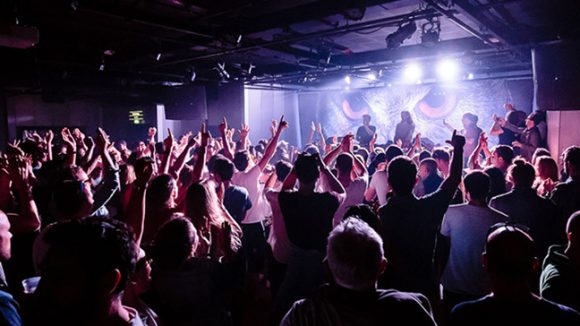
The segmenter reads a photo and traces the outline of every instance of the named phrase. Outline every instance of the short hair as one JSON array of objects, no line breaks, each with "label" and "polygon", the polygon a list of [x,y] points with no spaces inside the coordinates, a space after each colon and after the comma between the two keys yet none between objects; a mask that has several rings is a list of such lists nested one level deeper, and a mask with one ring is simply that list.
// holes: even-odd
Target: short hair
[{"label": "short hair", "polygon": [[341,153],[336,159],[336,166],[337,170],[343,173],[349,173],[352,171],[353,163],[353,159],[354,160],[351,154],[347,153]]},{"label": "short hair", "polygon": [[496,229],[489,234],[486,241],[485,253],[487,258],[487,268],[490,273],[505,280],[512,281],[516,281],[526,277],[533,271],[534,255],[534,241],[525,231],[515,226],[509,225],[505,225]]},{"label": "short hair", "polygon": [[197,230],[189,218],[183,217],[176,217],[163,224],[159,229],[154,239],[154,245],[152,249],[152,257],[157,265],[163,268],[176,268],[187,259],[189,258],[197,246],[198,240]]},{"label": "short hair", "polygon": [[286,179],[287,176],[290,172],[292,168],[291,164],[285,161],[279,160],[275,165],[275,172],[278,180],[282,181]]},{"label": "short hair", "polygon": [[427,151],[429,150],[424,150],[419,153],[419,161],[423,161],[424,159],[431,158],[432,156],[431,152]]},{"label": "short hair", "polygon": [[245,150],[235,153],[233,162],[237,170],[242,172],[246,170],[249,164],[250,158],[249,152]]},{"label": "short hair", "polygon": [[465,176],[464,181],[466,192],[469,193],[470,197],[474,199],[486,199],[489,193],[490,189],[490,179],[487,173],[480,171],[472,171]]},{"label": "short hair", "polygon": [[223,181],[229,181],[232,179],[234,172],[234,164],[228,159],[224,157],[218,157],[214,162],[213,166],[213,170],[216,175],[218,175],[222,182]]},{"label": "short hair", "polygon": [[483,170],[489,177],[490,183],[489,198],[492,198],[500,194],[507,192],[507,187],[504,173],[498,168],[494,167],[488,167]]},{"label": "short hair", "polygon": [[366,223],[378,233],[381,232],[381,221],[369,205],[365,204],[358,204],[349,207],[343,217],[343,221],[351,217],[360,219]]},{"label": "short hair", "polygon": [[[80,220],[71,220],[54,224],[54,226],[48,229],[43,239],[48,244],[48,250],[45,260],[50,256],[51,252],[58,252],[78,263],[80,268],[90,275],[104,275],[109,272],[116,269],[121,273],[121,278],[114,292],[116,294],[121,293],[125,288],[131,275],[134,271],[138,255],[138,249],[134,241],[134,235],[126,224],[118,220],[96,217],[88,217]],[[45,273],[49,265],[43,264],[41,274]]]},{"label": "short hair", "polygon": [[494,152],[496,152],[498,156],[502,158],[508,167],[512,162],[514,157],[514,153],[513,149],[509,146],[505,145],[498,145],[494,147]]},{"label": "short hair", "polygon": [[151,180],[147,190],[146,197],[147,204],[153,204],[153,206],[161,205],[164,203],[168,202],[175,187],[176,187],[176,183],[175,179],[171,176],[167,174],[160,174]]},{"label": "short hair", "polygon": [[534,166],[537,161],[538,158],[546,156],[549,157],[551,157],[551,153],[545,148],[543,148],[539,147],[538,149],[537,147],[533,154],[531,162]]},{"label": "short hair", "polygon": [[362,156],[363,160],[363,162],[367,162],[368,158],[370,154],[368,150],[366,148],[362,147],[355,152],[355,154]]},{"label": "short hair", "polygon": [[364,114],[362,117],[363,119],[368,118],[370,120],[371,120],[371,116],[368,114]]},{"label": "short hair", "polygon": [[536,172],[533,166],[524,160],[522,159],[516,159],[510,167],[508,171],[509,178],[511,179],[515,186],[520,187],[531,188],[536,176]]},{"label": "short hair", "polygon": [[470,112],[468,112],[463,115],[463,118],[465,118],[472,122],[475,126],[478,122],[478,117],[477,115]]},{"label": "short hair", "polygon": [[438,169],[437,168],[437,163],[434,159],[430,158],[427,158],[420,161],[420,166],[425,166],[429,175],[433,175],[437,173]]},{"label": "short hair", "polygon": [[327,252],[327,259],[330,270],[336,282],[340,285],[344,287],[357,290],[367,288],[376,283],[380,270],[381,262],[384,258],[383,243],[381,238],[378,233],[371,228],[368,224],[359,219],[353,218],[348,218],[335,227],[328,237]]},{"label": "short hair", "polygon": [[580,211],[577,211],[571,215],[567,221],[566,230],[567,233],[580,233]]},{"label": "short hair", "polygon": [[390,162],[387,169],[388,171],[388,181],[394,191],[399,194],[405,195],[411,193],[415,184],[417,175],[417,167],[413,161],[409,158],[404,156],[399,156]]},{"label": "short hair", "polygon": [[387,162],[389,162],[393,160],[395,158],[399,156],[403,156],[404,155],[403,151],[399,146],[395,145],[390,145],[386,148],[385,153],[385,158]]},{"label": "short hair", "polygon": [[445,161],[450,161],[450,155],[448,151],[444,148],[438,147],[440,148],[435,148],[432,153],[432,158],[436,160],[439,159]]},{"label": "short hair", "polygon": [[319,175],[318,163],[315,156],[309,154],[302,153],[298,157],[295,163],[295,168],[297,179],[302,183],[308,183],[316,181],[318,179]]},{"label": "short hair", "polygon": [[68,180],[62,180],[55,185],[53,189],[53,203],[57,213],[62,215],[60,218],[75,216],[80,211],[87,200],[83,189],[86,184],[82,181],[70,179]]},{"label": "short hair", "polygon": [[312,144],[305,146],[304,152],[309,154],[314,155],[320,153],[320,151],[316,145]]},{"label": "short hair", "polygon": [[571,166],[573,166],[575,170],[579,170],[580,168],[580,147],[578,146],[571,146],[567,148],[566,148],[562,155],[563,155],[563,160],[564,162],[568,162]]}]

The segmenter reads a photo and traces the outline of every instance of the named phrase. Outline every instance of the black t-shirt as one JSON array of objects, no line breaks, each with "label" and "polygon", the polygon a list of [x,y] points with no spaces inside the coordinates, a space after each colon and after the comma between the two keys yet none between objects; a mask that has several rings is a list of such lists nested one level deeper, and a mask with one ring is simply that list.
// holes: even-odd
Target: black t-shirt
[{"label": "black t-shirt", "polygon": [[323,193],[316,193],[309,195],[305,195],[298,192],[281,192],[279,195],[279,203],[286,227],[287,232],[290,242],[300,248],[307,250],[316,250],[323,253],[326,251],[326,246],[327,238],[332,228],[332,220],[335,213],[339,206],[339,200],[333,195],[327,192]]},{"label": "black t-shirt", "polygon": [[565,326],[580,325],[580,315],[574,310],[568,307],[556,304],[546,300],[540,299],[515,302],[497,299],[490,296],[486,296],[478,300],[465,302],[455,306],[452,312],[450,325],[470,325],[474,326],[481,325],[495,325],[499,326],[504,325],[508,326],[517,325],[552,325]]},{"label": "black t-shirt", "polygon": [[376,132],[376,127],[372,125],[368,127],[374,132],[370,134],[366,131],[365,126],[361,126],[357,129],[356,138],[359,142],[361,146],[369,148],[369,144],[373,137],[375,132]]},{"label": "black t-shirt", "polygon": [[224,206],[229,213],[234,219],[237,223],[241,223],[241,222],[245,216],[246,211],[252,207],[252,204],[250,200],[248,191],[244,187],[236,186],[231,186],[224,190]]},{"label": "black t-shirt", "polygon": [[435,289],[435,279],[434,268],[432,263],[436,237],[444,215],[455,192],[449,192],[442,188],[435,192],[418,199],[414,196],[395,196],[388,199],[387,203],[380,208],[379,213],[383,228],[382,233],[384,242],[385,256],[389,262],[388,266],[380,281],[381,288],[392,288],[403,291],[423,293],[429,297]]}]

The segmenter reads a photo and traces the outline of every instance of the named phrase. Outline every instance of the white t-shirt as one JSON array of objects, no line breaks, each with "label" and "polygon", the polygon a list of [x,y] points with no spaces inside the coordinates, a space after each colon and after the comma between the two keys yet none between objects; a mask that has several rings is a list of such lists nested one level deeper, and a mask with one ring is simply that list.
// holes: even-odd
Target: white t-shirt
[{"label": "white t-shirt", "polygon": [[246,213],[246,218],[240,223],[245,224],[251,224],[263,221],[265,217],[269,215],[270,211],[269,204],[263,195],[263,186],[259,182],[261,171],[259,165],[255,165],[246,172],[236,172],[232,178],[232,182],[236,185],[241,186],[247,189],[252,206]]},{"label": "white t-shirt", "polygon": [[375,189],[378,200],[381,206],[387,203],[386,196],[389,188],[388,183],[388,176],[386,171],[378,171],[373,174],[369,187]]},{"label": "white t-shirt", "polygon": [[292,250],[292,246],[288,238],[286,227],[279,204],[278,197],[280,193],[280,190],[266,189],[265,194],[272,210],[272,222],[267,242],[270,244],[274,258],[279,262],[283,264],[287,264]]},{"label": "white t-shirt", "polygon": [[455,293],[473,295],[484,295],[490,292],[489,280],[481,262],[481,254],[483,253],[489,228],[496,223],[505,222],[509,220],[508,216],[494,209],[487,207],[482,207],[466,204],[449,206],[442,223],[441,234],[450,239],[450,249],[449,258],[443,274],[441,282],[446,290]]},{"label": "white t-shirt", "polygon": [[333,227],[339,224],[342,220],[348,208],[354,205],[360,204],[363,202],[365,193],[368,185],[368,176],[364,176],[356,179],[350,182],[349,186],[345,188],[346,195],[345,200],[341,204],[337,210],[333,218]]}]

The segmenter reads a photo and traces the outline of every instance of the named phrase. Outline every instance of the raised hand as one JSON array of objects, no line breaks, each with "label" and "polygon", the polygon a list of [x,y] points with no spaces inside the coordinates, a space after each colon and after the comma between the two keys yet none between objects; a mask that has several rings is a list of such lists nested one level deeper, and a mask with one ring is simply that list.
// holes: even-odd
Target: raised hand
[{"label": "raised hand", "polygon": [[105,153],[110,145],[110,142],[109,137],[107,134],[102,128],[98,128],[97,133],[96,145],[100,153]]},{"label": "raised hand", "polygon": [[314,133],[316,129],[316,126],[314,121],[311,122],[311,127],[310,129],[312,133]]},{"label": "raised hand", "polygon": [[278,127],[277,132],[280,133],[282,133],[280,132],[288,127],[288,125],[287,121],[284,120],[284,115],[282,115],[278,124]]},{"label": "raised hand", "polygon": [[23,155],[25,154],[23,150],[19,147],[21,142],[19,140],[15,140],[11,143],[7,143],[8,147],[7,154],[12,155]]},{"label": "raised hand", "polygon": [[[206,126],[205,123],[202,123],[200,131],[200,137],[201,141],[200,142],[200,146],[205,147],[208,145],[209,141],[211,138],[211,134],[206,130]],[[225,118],[224,119],[225,121]]]},{"label": "raised hand", "polygon": [[243,138],[247,138],[250,130],[249,126],[246,124],[242,124],[240,130],[239,129],[240,137]]},{"label": "raised hand", "polygon": [[219,127],[218,125],[219,130],[222,135],[225,135],[227,130],[228,130],[228,125],[227,121],[225,117],[224,116],[222,122],[220,122]]},{"label": "raised hand", "polygon": [[277,121],[273,119],[271,124],[270,129],[272,136],[272,138],[275,134],[277,127]]},{"label": "raised hand", "polygon": [[54,134],[51,129],[45,134],[44,139],[44,141],[48,144],[52,144],[52,142],[54,138]]},{"label": "raised hand", "polygon": [[460,135],[458,135],[456,130],[454,130],[452,135],[452,139],[445,142],[453,146],[454,149],[463,149],[463,148],[465,144],[465,137]]},{"label": "raised hand", "polygon": [[156,127],[150,127],[148,130],[148,135],[150,139],[151,137],[151,139],[156,136],[157,131]]},{"label": "raised hand", "polygon": [[76,151],[77,146],[75,138],[74,138],[69,129],[65,127],[61,131],[61,136],[63,140],[67,146],[71,151]]},{"label": "raised hand", "polygon": [[421,135],[422,134],[418,133],[417,134],[415,137],[414,143],[414,147],[417,149],[421,149]]},{"label": "raised hand", "polygon": [[95,146],[95,142],[93,138],[90,136],[89,136],[84,139],[85,145],[89,148],[91,148]]},{"label": "raised hand", "polygon": [[320,122],[319,121],[317,128],[317,132],[320,134],[322,134],[322,127]]},{"label": "raised hand", "polygon": [[168,128],[168,136],[164,139],[163,144],[165,150],[168,151],[174,147],[174,137],[172,132],[170,128]]},{"label": "raised hand", "polygon": [[12,180],[16,186],[23,186],[27,185],[30,176],[31,166],[31,156],[26,156],[21,155],[17,156],[13,156],[8,162],[8,171]]},{"label": "raised hand", "polygon": [[351,133],[349,133],[342,138],[341,145],[341,150],[344,152],[349,152],[351,151],[353,136]]},{"label": "raised hand", "polygon": [[480,134],[479,141],[479,146],[483,149],[487,149],[488,147],[488,137],[487,137],[485,132],[483,132]]}]

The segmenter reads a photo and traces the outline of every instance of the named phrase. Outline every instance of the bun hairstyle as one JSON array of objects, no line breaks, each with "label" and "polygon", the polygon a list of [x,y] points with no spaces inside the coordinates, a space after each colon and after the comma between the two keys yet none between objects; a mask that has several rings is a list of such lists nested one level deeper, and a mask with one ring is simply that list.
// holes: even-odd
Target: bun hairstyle
[{"label": "bun hairstyle", "polygon": [[533,166],[529,163],[523,159],[517,157],[513,162],[509,169],[508,174],[510,179],[516,187],[531,187],[535,179],[536,172]]}]

